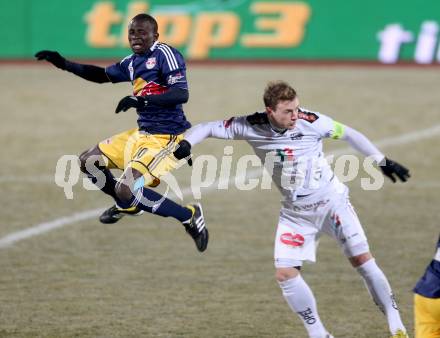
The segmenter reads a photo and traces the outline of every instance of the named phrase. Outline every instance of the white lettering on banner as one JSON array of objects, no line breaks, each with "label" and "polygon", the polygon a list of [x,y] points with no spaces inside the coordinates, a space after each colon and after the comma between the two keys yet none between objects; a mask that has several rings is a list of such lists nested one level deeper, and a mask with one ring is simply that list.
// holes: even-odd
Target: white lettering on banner
[{"label": "white lettering on banner", "polygon": [[434,21],[425,21],[422,25],[421,32],[418,39],[415,52],[415,59],[417,63],[425,64],[429,64],[433,62],[437,43],[437,36],[439,29],[439,25]]},{"label": "white lettering on banner", "polygon": [[386,26],[385,26],[384,30],[378,33],[378,39],[380,40],[381,44],[379,51],[379,60],[384,63],[390,64],[398,62],[401,46],[405,43],[411,42],[413,39],[413,34],[409,31],[405,31],[400,24],[391,24]]},{"label": "white lettering on banner", "polygon": [[[421,24],[419,33],[416,40],[414,33],[405,29],[400,23],[394,23],[386,25],[383,30],[376,35],[380,42],[380,46],[378,56],[379,61],[388,64],[395,64],[399,59],[401,50],[404,44],[415,43],[414,60],[420,64],[431,64],[436,57],[436,62],[440,62],[440,48],[437,47],[438,43],[439,24],[434,21],[425,21]],[[438,48],[437,55],[436,54],[436,48]]]}]

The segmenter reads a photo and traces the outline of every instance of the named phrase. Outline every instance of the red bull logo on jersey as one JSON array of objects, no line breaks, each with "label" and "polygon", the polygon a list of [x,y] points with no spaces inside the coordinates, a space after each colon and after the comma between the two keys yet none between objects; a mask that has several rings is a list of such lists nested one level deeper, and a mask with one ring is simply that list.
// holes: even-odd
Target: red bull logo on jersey
[{"label": "red bull logo on jersey", "polygon": [[161,85],[156,83],[153,81],[148,82],[141,78],[137,78],[137,79],[133,81],[133,94],[139,96],[144,96],[161,94],[167,91],[167,87]]},{"label": "red bull logo on jersey", "polygon": [[304,238],[302,235],[293,233],[283,233],[280,237],[281,242],[284,244],[296,247],[302,246],[304,243]]},{"label": "red bull logo on jersey", "polygon": [[154,57],[150,57],[152,58],[148,58],[146,62],[146,68],[149,69],[153,69],[156,65],[156,58]]}]

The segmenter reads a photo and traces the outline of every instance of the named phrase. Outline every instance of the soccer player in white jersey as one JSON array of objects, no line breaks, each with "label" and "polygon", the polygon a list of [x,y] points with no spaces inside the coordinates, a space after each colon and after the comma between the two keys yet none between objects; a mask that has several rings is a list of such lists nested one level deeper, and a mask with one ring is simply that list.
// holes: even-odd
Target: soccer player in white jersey
[{"label": "soccer player in white jersey", "polygon": [[409,177],[409,171],[399,164],[386,158],[363,134],[322,114],[309,111],[301,107],[295,90],[287,83],[279,81],[269,83],[264,93],[265,112],[239,117],[234,117],[226,121],[216,121],[199,124],[186,133],[184,139],[175,153],[176,158],[188,157],[192,146],[209,137],[224,139],[246,140],[267,167],[268,162],[273,179],[283,196],[275,242],[274,256],[276,271],[276,278],[282,290],[283,295],[289,306],[301,319],[310,337],[315,338],[332,337],[321,322],[313,293],[299,272],[304,261],[315,262],[316,241],[321,233],[326,233],[335,239],[352,265],[362,277],[374,301],[385,315],[392,337],[408,337],[400,316],[392,291],[387,279],[370,252],[368,242],[357,216],[349,201],[348,188],[338,180],[325,160],[322,150],[322,138],[344,139],[354,148],[366,156],[371,156],[380,166],[384,174],[395,182],[396,177],[405,182]]}]

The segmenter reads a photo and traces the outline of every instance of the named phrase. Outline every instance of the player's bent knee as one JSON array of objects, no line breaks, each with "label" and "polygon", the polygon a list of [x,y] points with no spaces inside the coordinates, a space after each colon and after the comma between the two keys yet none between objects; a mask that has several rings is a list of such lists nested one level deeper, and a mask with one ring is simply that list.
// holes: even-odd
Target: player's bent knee
[{"label": "player's bent knee", "polygon": [[127,208],[131,206],[130,204],[131,204],[133,198],[133,194],[129,186],[128,186],[124,184],[120,183],[116,185],[115,190],[116,195],[119,200],[121,205],[120,206],[124,208]]},{"label": "player's bent knee", "polygon": [[[103,155],[102,154],[98,147],[96,146],[92,148],[87,150],[80,154],[79,158],[80,162],[80,168],[82,172],[87,173],[87,161],[88,163],[90,157],[94,156],[98,157]],[[99,162],[98,159],[97,162]]]},{"label": "player's bent knee", "polygon": [[299,267],[292,267],[290,268],[277,268],[276,270],[275,277],[278,282],[283,282],[289,279],[290,279],[294,278],[300,274]]},{"label": "player's bent knee", "polygon": [[90,155],[88,150],[87,150],[82,153],[81,153],[79,157],[80,163],[80,168],[82,172],[86,172],[86,167],[87,159],[88,159]]}]

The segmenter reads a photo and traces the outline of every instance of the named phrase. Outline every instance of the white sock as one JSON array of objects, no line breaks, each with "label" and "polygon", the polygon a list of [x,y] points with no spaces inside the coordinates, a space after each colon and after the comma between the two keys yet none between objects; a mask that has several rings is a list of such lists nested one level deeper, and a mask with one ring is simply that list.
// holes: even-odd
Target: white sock
[{"label": "white sock", "polygon": [[401,320],[398,308],[388,281],[382,270],[378,267],[374,259],[371,259],[360,266],[356,268],[363,278],[366,286],[375,303],[386,316],[391,334],[395,334],[399,329],[405,332],[407,332]]},{"label": "white sock", "polygon": [[312,291],[300,275],[279,283],[283,293],[283,295],[289,306],[301,319],[310,337],[326,337],[327,332],[322,323],[318,315],[316,301]]}]

